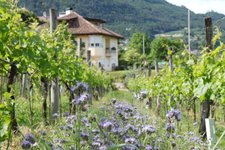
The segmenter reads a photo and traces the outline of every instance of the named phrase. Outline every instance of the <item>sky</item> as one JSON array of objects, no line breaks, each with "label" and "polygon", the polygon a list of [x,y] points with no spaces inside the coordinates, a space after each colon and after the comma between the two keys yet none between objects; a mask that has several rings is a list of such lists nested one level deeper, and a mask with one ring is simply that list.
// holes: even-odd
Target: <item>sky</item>
[{"label": "sky", "polygon": [[165,0],[173,4],[180,6],[182,5],[186,7],[192,11],[194,11],[196,13],[205,13],[209,11],[213,11],[212,10],[217,12],[225,14],[225,0]]}]

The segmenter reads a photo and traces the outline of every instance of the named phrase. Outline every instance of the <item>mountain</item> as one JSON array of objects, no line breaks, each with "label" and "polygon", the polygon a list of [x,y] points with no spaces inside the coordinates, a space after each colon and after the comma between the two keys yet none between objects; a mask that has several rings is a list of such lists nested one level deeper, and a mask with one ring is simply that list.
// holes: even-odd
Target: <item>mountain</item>
[{"label": "mountain", "polygon": [[[187,14],[188,10],[183,6],[181,7],[173,5],[169,3],[164,0],[20,0],[19,5],[28,9],[32,11],[37,15],[42,15],[43,12],[48,10],[51,7],[56,9],[60,12],[64,11],[68,8],[73,8],[77,12],[83,16],[88,17],[98,18],[107,21],[106,26],[127,37],[133,33],[138,31],[147,32],[151,36],[158,34],[172,31],[183,30],[187,25]],[[191,29],[198,29],[204,32],[204,18],[207,16],[211,16],[214,22],[221,18],[225,17],[225,15],[214,12],[210,12],[205,14],[196,14],[193,12],[191,12]]]}]

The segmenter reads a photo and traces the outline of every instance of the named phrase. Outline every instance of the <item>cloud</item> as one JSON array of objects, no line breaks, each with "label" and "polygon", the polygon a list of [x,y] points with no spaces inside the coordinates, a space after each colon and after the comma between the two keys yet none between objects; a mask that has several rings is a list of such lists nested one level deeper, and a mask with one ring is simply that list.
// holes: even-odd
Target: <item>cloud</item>
[{"label": "cloud", "polygon": [[225,4],[225,0],[166,0],[169,2],[176,5],[180,6],[182,5],[195,12],[196,13],[205,13],[209,11],[213,11],[211,10],[225,14],[225,10],[224,8]]}]

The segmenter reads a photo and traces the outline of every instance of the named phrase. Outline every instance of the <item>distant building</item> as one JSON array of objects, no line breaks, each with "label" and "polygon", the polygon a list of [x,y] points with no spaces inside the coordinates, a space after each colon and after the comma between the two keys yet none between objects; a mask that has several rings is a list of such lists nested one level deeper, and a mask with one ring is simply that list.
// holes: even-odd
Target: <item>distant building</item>
[{"label": "distant building", "polygon": [[58,20],[60,22],[64,22],[68,23],[69,32],[73,35],[74,35],[77,45],[77,55],[84,58],[92,64],[107,71],[111,71],[115,67],[119,65],[118,62],[118,47],[119,39],[124,38],[119,34],[114,32],[102,26],[105,22],[106,23],[104,20],[91,18],[83,17],[77,13],[71,10],[68,10],[64,13],[60,13]]}]

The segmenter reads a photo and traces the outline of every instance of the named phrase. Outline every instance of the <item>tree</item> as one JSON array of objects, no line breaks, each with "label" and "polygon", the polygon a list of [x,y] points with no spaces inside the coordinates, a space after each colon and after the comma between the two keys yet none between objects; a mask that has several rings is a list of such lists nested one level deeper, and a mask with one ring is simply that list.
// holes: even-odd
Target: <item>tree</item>
[{"label": "tree", "polygon": [[128,65],[140,64],[142,60],[141,57],[145,54],[149,54],[150,52],[150,45],[151,41],[145,33],[137,32],[138,33],[134,33],[131,38],[129,43],[128,44],[127,49],[124,53],[122,57],[124,59],[121,59],[126,61]]},{"label": "tree", "polygon": [[151,46],[151,51],[149,55],[150,59],[154,60],[155,61],[155,65],[156,73],[158,72],[158,60],[166,60],[169,52],[168,50],[172,51],[172,55],[180,50],[184,49],[184,45],[182,41],[178,39],[173,39],[162,37],[156,37],[151,43],[150,48]]}]

